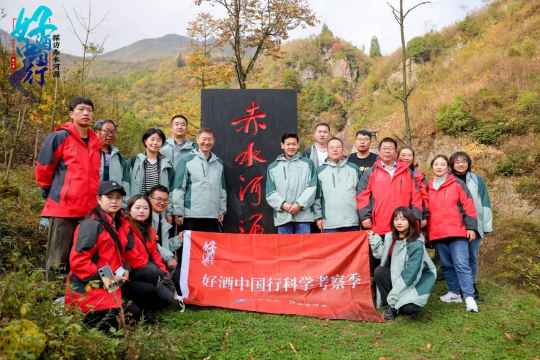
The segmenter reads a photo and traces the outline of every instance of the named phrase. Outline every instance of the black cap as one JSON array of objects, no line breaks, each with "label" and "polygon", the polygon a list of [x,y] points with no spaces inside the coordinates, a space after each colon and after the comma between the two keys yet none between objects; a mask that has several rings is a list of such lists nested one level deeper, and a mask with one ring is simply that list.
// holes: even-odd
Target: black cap
[{"label": "black cap", "polygon": [[102,181],[100,185],[98,194],[101,195],[106,195],[110,193],[115,191],[120,192],[123,196],[124,194],[125,197],[126,193],[122,185],[115,181]]}]

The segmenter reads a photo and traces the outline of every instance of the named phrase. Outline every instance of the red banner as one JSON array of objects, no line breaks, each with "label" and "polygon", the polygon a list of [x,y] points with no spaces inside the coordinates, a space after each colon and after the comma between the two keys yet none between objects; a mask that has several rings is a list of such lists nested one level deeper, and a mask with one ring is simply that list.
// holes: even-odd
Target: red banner
[{"label": "red banner", "polygon": [[369,266],[369,246],[366,231],[297,235],[209,233],[184,231],[184,239],[180,285],[185,302],[189,304],[280,314],[295,314],[330,319],[364,320],[382,322],[382,318],[373,305]]}]

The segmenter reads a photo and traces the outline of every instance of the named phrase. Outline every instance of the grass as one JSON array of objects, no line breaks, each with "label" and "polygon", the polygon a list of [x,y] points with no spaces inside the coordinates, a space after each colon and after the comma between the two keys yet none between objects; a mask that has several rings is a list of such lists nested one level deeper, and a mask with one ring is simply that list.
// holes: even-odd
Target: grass
[{"label": "grass", "polygon": [[[443,304],[437,298],[444,290],[444,282],[438,282],[432,298],[422,315],[415,320],[399,316],[396,321],[382,324],[334,320],[330,321],[294,316],[271,315],[209,308],[190,307],[185,313],[170,311],[163,314],[160,325],[148,329],[148,337],[141,346],[143,358],[228,359],[540,359],[540,299],[533,295],[486,281],[481,284],[482,295],[486,300],[480,303],[481,312],[477,314],[466,313],[462,304]],[[167,356],[161,351],[167,351]]]}]

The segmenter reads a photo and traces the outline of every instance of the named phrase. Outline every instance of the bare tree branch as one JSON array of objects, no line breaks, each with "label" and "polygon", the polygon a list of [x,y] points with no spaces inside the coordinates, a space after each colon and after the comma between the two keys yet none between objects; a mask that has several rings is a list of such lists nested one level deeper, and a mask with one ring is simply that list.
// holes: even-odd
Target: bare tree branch
[{"label": "bare tree branch", "polygon": [[419,7],[426,4],[431,4],[431,1],[424,1],[417,4],[411,8],[406,11],[403,17],[405,19],[410,12]]}]

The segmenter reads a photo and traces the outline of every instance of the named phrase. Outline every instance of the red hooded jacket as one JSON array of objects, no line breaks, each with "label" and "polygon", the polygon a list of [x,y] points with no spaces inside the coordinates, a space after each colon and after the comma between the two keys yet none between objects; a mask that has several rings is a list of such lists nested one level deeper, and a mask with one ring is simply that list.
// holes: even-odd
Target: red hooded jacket
[{"label": "red hooded jacket", "polygon": [[357,197],[357,203],[360,221],[370,218],[372,222],[372,230],[378,234],[384,234],[391,231],[390,222],[393,211],[398,207],[408,207],[412,209],[418,219],[422,218],[422,199],[419,187],[409,166],[403,162],[397,161],[394,175],[392,177],[383,167],[382,160],[378,159],[370,170],[364,173],[361,181],[363,189]]},{"label": "red hooded jacket", "polygon": [[155,231],[151,226],[150,231],[150,238],[147,242],[143,237],[141,231],[128,222],[126,233],[127,233],[125,238],[126,242],[123,255],[129,265],[133,269],[137,269],[144,268],[151,260],[163,273],[168,273],[167,268],[162,259],[157,247],[157,235]]},{"label": "red hooded jacket", "polygon": [[446,179],[439,189],[435,190],[433,186],[433,180],[430,181],[428,187],[428,236],[430,241],[441,240],[446,238],[457,237],[466,238],[468,229],[477,231],[477,215],[474,203],[471,195],[466,186],[463,182],[452,175],[448,175]]},{"label": "red hooded jacket", "polygon": [[[75,304],[84,312],[105,310],[122,307],[122,297],[120,289],[110,293],[102,287],[90,287],[91,281],[95,280],[99,284],[100,277],[97,270],[108,264],[114,273],[119,267],[124,267],[122,255],[121,243],[126,241],[121,239],[123,231],[117,231],[119,243],[118,245],[102,223],[106,221],[114,230],[111,217],[98,208],[81,222],[77,227],[74,234],[74,240],[70,255],[70,272],[68,285],[65,298],[66,305]],[[124,227],[127,220],[122,216],[120,222],[120,228]]]},{"label": "red hooded jacket", "polygon": [[69,122],[60,126],[58,130],[48,135],[44,142],[37,158],[37,164],[35,170],[35,175],[37,183],[47,197],[42,213],[43,217],[61,217],[70,218],[85,217],[96,205],[96,196],[99,184],[100,160],[100,141],[92,130],[88,128],[88,145],[83,141],[73,123]]}]

